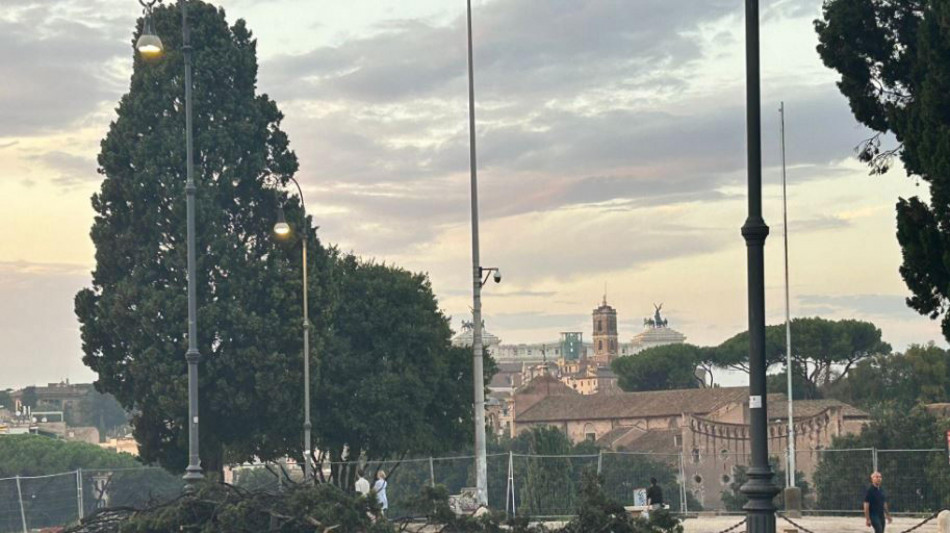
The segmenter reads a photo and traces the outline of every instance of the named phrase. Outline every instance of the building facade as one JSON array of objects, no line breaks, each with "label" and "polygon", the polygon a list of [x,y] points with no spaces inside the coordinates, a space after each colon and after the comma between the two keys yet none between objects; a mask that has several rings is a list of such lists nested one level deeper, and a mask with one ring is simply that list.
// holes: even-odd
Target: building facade
[{"label": "building facade", "polygon": [[[514,435],[534,427],[554,426],[560,429],[575,443],[588,440],[612,450],[683,457],[682,474],[687,489],[703,504],[714,507],[721,505],[721,494],[732,482],[736,467],[747,465],[751,450],[749,430],[748,391],[746,387],[717,388],[588,395],[552,395],[538,398],[538,389],[522,403],[519,393],[515,393]],[[866,412],[835,400],[804,400],[795,402],[795,435],[797,467],[810,480],[823,449],[831,446],[833,437],[858,433],[869,418]],[[787,406],[784,395],[769,395],[769,447],[771,456],[783,457],[788,446]]]}]

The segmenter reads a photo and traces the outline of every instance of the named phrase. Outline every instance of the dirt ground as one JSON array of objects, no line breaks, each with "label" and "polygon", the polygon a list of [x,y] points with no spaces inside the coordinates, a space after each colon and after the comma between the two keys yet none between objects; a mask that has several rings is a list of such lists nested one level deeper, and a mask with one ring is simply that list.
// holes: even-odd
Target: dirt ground
[{"label": "dirt ground", "polygon": [[[863,517],[824,517],[806,516],[800,519],[794,519],[796,523],[816,533],[871,533],[871,528],[866,527]],[[704,516],[696,518],[691,518],[684,521],[685,533],[716,533],[733,525],[742,520],[741,516]],[[893,523],[888,525],[886,529],[886,533],[899,533],[919,523],[922,519],[915,518],[895,517]],[[794,532],[804,533],[779,517],[777,521],[776,533]],[[936,519],[914,531],[921,533],[937,533]],[[732,533],[740,533],[745,531],[745,527],[740,527]]]}]

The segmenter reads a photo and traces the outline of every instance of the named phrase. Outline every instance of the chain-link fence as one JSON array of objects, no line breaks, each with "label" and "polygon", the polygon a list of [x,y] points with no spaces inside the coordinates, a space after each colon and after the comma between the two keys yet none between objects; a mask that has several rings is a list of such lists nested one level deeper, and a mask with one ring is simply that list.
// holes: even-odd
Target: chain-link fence
[{"label": "chain-link fence", "polygon": [[950,466],[947,450],[934,449],[930,450],[876,450],[877,468],[882,474],[887,492],[889,507],[892,512],[930,513],[938,510],[950,508]]},{"label": "chain-link fence", "polygon": [[0,533],[35,531],[43,528],[69,525],[100,508],[115,507],[146,507],[155,503],[167,501],[179,495],[184,483],[177,477],[160,468],[143,467],[105,470],[82,470],[43,476],[24,476],[0,479]]},{"label": "chain-link fence", "polygon": [[[520,516],[549,517],[572,516],[578,505],[584,472],[601,474],[607,495],[626,506],[642,504],[651,478],[656,478],[663,491],[665,503],[675,512],[719,511],[740,512],[745,500],[738,488],[745,482],[750,455],[723,452],[716,454],[666,454],[605,451],[588,455],[537,455],[510,453],[489,455],[487,463],[489,506]],[[821,514],[861,513],[870,473],[882,472],[891,512],[925,514],[950,507],[950,467],[946,450],[827,449],[796,451],[796,485],[801,488],[804,511]],[[144,507],[178,497],[183,487],[182,479],[159,468],[136,468],[132,469],[82,470],[47,476],[0,478],[0,533],[29,531],[72,523],[100,508],[125,506]],[[319,476],[351,491],[359,470],[372,482],[381,470],[387,471],[389,517],[410,516],[412,501],[425,486],[444,485],[451,495],[471,494],[476,485],[473,455],[365,462],[325,463],[317,466]],[[280,463],[231,466],[224,480],[248,490],[278,492],[288,485],[304,481],[300,464]],[[784,486],[787,480],[788,458],[771,457],[776,484]],[[783,502],[780,495],[775,502],[781,510]]]}]

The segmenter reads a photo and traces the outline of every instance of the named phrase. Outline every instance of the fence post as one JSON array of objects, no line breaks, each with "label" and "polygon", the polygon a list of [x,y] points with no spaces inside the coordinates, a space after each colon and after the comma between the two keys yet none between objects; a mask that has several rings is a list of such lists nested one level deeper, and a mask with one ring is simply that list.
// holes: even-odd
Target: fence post
[{"label": "fence post", "polygon": [[601,449],[602,450],[598,450],[597,471],[598,476],[602,474],[602,468],[603,450]]},{"label": "fence post", "polygon": [[682,452],[678,454],[679,458],[680,476],[681,480],[680,484],[681,502],[681,510],[684,515],[688,512],[687,493],[686,484],[687,482],[685,472],[685,462],[683,453]]},{"label": "fence post", "polygon": [[77,484],[77,494],[78,516],[81,521],[84,517],[84,505],[83,498],[82,475],[82,469],[80,468],[76,470]]},{"label": "fence post", "polygon": [[876,447],[872,447],[871,452],[872,450],[872,472],[877,472],[878,470],[878,451]]},{"label": "fence post", "polygon": [[16,483],[21,517],[23,533],[28,533],[28,530],[22,493],[20,480],[20,476],[18,474],[16,477]]},{"label": "fence post", "polygon": [[[512,513],[512,517],[516,517],[516,503],[515,488],[513,474],[513,452],[509,451],[508,485],[508,489],[510,497]],[[506,497],[506,512],[507,514],[508,504]]]},{"label": "fence post", "polygon": [[434,488],[435,487],[434,468],[434,461],[432,456],[430,456],[429,459],[430,481],[430,486]]}]

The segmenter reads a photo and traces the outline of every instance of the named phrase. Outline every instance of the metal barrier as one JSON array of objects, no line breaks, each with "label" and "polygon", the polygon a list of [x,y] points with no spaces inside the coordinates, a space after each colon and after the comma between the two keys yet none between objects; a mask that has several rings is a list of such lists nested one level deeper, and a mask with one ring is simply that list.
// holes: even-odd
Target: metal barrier
[{"label": "metal barrier", "polygon": [[[646,489],[652,476],[658,479],[671,511],[682,513],[700,511],[741,511],[742,496],[738,491],[749,459],[747,454],[659,454],[603,451],[598,454],[570,455],[493,454],[488,456],[488,492],[490,506],[516,516],[561,517],[574,515],[584,471],[600,473],[607,495],[625,505],[635,505],[639,489]],[[797,477],[805,513],[842,515],[862,513],[863,497],[871,471],[882,471],[892,513],[931,514],[950,507],[950,471],[945,450],[800,449],[795,456],[799,471]],[[178,497],[184,485],[179,477],[158,468],[80,470],[51,475],[0,479],[0,533],[17,532],[72,523],[98,509],[118,506],[141,507]],[[444,485],[450,494],[461,494],[465,488],[475,487],[473,455],[406,459],[400,461],[329,463],[318,465],[325,476],[347,474],[344,479],[355,479],[356,468],[364,469],[370,482],[379,468],[388,471],[389,516],[406,516],[411,500],[426,486]],[[280,491],[283,486],[304,480],[300,464],[272,463],[233,466],[225,479],[249,490]],[[773,467],[782,472],[787,461],[774,457]],[[781,473],[774,482],[784,485]],[[775,503],[781,508],[780,496]]]}]

